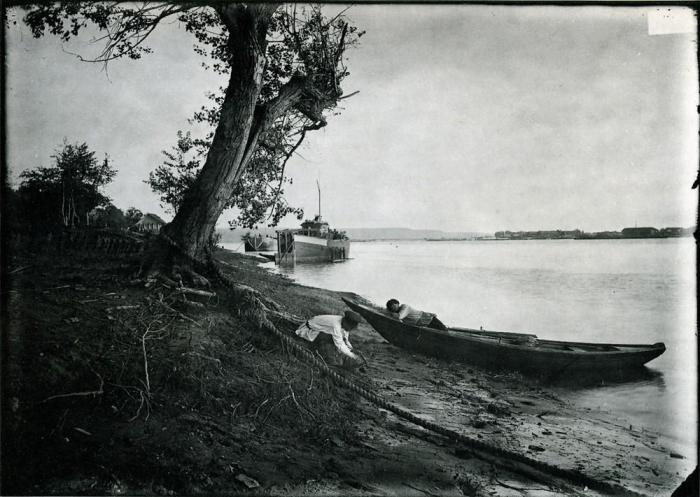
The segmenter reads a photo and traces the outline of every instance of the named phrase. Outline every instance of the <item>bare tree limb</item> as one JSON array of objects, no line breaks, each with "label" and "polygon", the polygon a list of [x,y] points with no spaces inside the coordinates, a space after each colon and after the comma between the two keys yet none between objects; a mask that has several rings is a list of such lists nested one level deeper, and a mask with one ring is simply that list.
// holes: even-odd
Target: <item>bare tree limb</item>
[{"label": "bare tree limb", "polygon": [[338,101],[343,100],[349,98],[355,95],[360,93],[360,91],[358,90],[346,95],[343,96],[337,99],[340,100]]},{"label": "bare tree limb", "polygon": [[[286,165],[289,159],[296,150],[302,143],[305,138],[306,133],[306,129],[303,129],[299,139],[286,155],[286,156],[281,166],[280,178],[273,202],[272,203],[273,206],[277,205],[277,201],[279,197],[285,174]],[[271,210],[270,214],[267,219],[269,220],[272,216],[275,210]]]},{"label": "bare tree limb", "polygon": [[92,396],[101,395],[105,392],[103,390],[104,382],[103,378],[96,371],[95,373],[98,377],[100,381],[100,384],[97,390],[89,391],[76,392],[51,396],[41,401],[40,403],[44,403],[54,399],[71,397]]}]

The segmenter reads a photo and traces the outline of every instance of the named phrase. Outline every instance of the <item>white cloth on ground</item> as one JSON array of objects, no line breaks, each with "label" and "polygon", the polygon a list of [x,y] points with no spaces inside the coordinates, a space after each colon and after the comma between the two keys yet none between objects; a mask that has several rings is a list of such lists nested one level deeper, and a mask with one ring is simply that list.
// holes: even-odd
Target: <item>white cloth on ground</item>
[{"label": "white cloth on ground", "polygon": [[335,346],[339,352],[354,359],[358,359],[357,355],[352,352],[352,346],[349,341],[349,335],[347,331],[342,328],[342,316],[334,315],[319,315],[310,319],[300,326],[296,331],[296,335],[308,341],[313,342],[317,337],[319,333],[325,333],[331,335]]}]

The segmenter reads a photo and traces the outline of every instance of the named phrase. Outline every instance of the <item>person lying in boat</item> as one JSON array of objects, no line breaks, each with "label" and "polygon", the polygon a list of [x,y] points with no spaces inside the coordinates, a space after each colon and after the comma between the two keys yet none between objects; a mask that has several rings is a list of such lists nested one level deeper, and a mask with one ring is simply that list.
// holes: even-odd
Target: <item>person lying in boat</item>
[{"label": "person lying in boat", "polygon": [[296,330],[296,335],[305,340],[312,343],[312,349],[318,351],[321,356],[331,365],[344,367],[348,369],[352,369],[361,365],[359,357],[353,352],[353,348],[349,340],[349,332],[355,329],[361,321],[360,315],[354,311],[348,310],[342,315],[318,315],[309,319]]},{"label": "person lying in boat", "polygon": [[396,299],[391,298],[386,305],[387,309],[399,319],[403,322],[420,326],[428,327],[440,330],[447,330],[447,327],[439,320],[435,314],[422,311],[415,309],[406,304],[402,304]]}]

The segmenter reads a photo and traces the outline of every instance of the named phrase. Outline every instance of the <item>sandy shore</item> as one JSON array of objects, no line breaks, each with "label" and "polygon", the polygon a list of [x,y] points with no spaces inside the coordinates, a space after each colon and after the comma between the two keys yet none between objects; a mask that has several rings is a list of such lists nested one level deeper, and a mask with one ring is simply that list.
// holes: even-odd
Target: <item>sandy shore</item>
[{"label": "sandy shore", "polygon": [[[424,418],[438,423],[450,429],[554,465],[579,470],[589,476],[619,485],[644,495],[666,495],[671,493],[694,468],[693,455],[676,454],[664,447],[664,439],[657,433],[632,426],[614,413],[598,409],[576,406],[559,398],[555,393],[535,380],[516,373],[497,373],[454,362],[448,362],[408,352],[390,344],[364,322],[352,336],[352,343],[368,360],[367,374],[382,397]],[[407,430],[384,432],[368,426],[365,430],[367,445],[390,443],[396,452],[404,452],[409,459],[418,458],[428,468],[437,464],[436,474],[444,477],[427,479],[417,476],[423,471],[406,471],[396,476],[411,481],[427,493],[444,494],[455,487],[453,476],[470,474],[474,486],[485,495],[511,495],[515,490],[526,495],[547,495],[553,490],[504,471],[497,477],[473,460],[465,462],[448,442],[431,439],[437,445],[432,448],[424,446],[425,441],[413,436],[406,437]],[[308,317],[317,313],[340,313],[344,308],[337,292],[294,285],[284,278],[286,298],[277,299],[289,303],[288,311]],[[264,289],[280,275],[259,275]],[[388,424],[411,426],[384,411]],[[390,494],[397,490],[393,485],[386,489],[379,480],[372,486]],[[411,487],[405,487],[399,493],[411,493]],[[582,489],[568,488],[568,492]],[[419,432],[423,428],[411,427]]]},{"label": "sandy shore", "polygon": [[[251,329],[222,288],[212,288],[217,295],[194,304],[130,282],[139,260],[110,262],[98,257],[87,260],[15,257],[10,264],[18,270],[5,294],[8,304],[5,368],[3,378],[3,490],[5,494],[254,495],[510,496],[600,495],[593,491],[547,475],[535,477],[506,469],[497,461],[483,461],[450,440],[406,422],[351,393],[318,378],[318,372],[286,354],[275,340]],[[694,468],[693,454],[673,454],[658,434],[638,429],[610,412],[572,405],[535,381],[513,373],[498,373],[410,353],[389,344],[364,322],[351,337],[352,345],[368,359],[368,366],[350,376],[390,402],[464,435],[611,483],[644,495],[669,495]],[[286,312],[302,318],[345,311],[339,293],[300,285],[259,267],[257,259],[221,250],[217,255],[225,272],[232,278],[259,291]],[[145,341],[143,329],[167,321],[168,340]],[[144,382],[150,382],[147,399]]]}]

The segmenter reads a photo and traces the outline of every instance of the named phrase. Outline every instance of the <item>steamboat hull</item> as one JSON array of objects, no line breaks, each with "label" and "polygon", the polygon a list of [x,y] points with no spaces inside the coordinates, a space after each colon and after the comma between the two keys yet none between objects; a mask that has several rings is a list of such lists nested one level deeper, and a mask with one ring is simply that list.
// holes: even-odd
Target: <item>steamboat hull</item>
[{"label": "steamboat hull", "polygon": [[292,234],[278,240],[278,260],[281,262],[335,262],[342,261],[349,258],[350,250],[350,241],[346,239],[340,240],[321,238],[297,234]]}]

